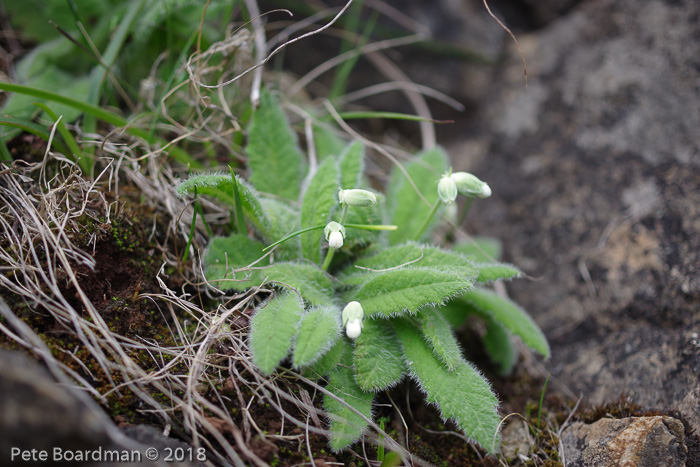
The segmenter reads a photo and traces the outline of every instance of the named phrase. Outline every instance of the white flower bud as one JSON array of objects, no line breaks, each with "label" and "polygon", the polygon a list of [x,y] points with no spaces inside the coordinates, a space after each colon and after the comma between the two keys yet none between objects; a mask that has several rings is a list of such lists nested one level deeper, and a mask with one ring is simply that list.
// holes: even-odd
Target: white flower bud
[{"label": "white flower bud", "polygon": [[342,247],[343,245],[343,237],[341,232],[331,232],[328,239],[329,246],[334,249],[338,249]]},{"label": "white flower bud", "polygon": [[340,204],[357,207],[367,207],[377,203],[376,195],[369,191],[361,189],[351,189],[345,190],[341,189],[338,194],[338,197]]},{"label": "white flower bud", "polygon": [[331,220],[324,229],[324,235],[329,244],[331,248],[338,249],[342,247],[346,232],[345,227],[338,223]]},{"label": "white flower bud", "polygon": [[488,184],[482,181],[472,174],[465,172],[455,172],[450,175],[450,178],[455,182],[458,192],[463,195],[471,197],[486,198],[491,197],[492,191]]},{"label": "white flower bud", "polygon": [[347,337],[351,339],[355,339],[360,336],[361,332],[362,325],[360,319],[356,319],[351,321],[347,324],[346,333]]},{"label": "white flower bud", "polygon": [[444,204],[448,206],[454,203],[457,196],[458,192],[457,186],[454,180],[450,176],[444,175],[438,183],[438,194],[441,200]]}]

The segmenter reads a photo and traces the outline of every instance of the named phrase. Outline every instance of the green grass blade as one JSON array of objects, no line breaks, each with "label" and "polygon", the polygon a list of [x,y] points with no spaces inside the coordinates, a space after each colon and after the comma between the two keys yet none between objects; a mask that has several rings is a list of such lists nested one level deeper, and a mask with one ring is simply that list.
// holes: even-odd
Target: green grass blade
[{"label": "green grass blade", "polygon": [[[133,126],[123,117],[94,105],[55,93],[36,88],[0,81],[0,89],[9,92],[15,92],[35,97],[42,100],[47,100],[66,105],[96,117],[101,120],[117,127],[124,127],[125,131],[136,137],[142,138],[151,144],[164,145],[168,143],[160,139],[150,139],[147,132],[139,128]],[[195,169],[203,167],[201,163],[191,157],[188,153],[177,147],[172,146],[167,149],[173,157],[178,161]]]},{"label": "green grass blade", "polygon": [[[42,126],[28,120],[15,118],[7,115],[0,115],[0,125],[17,128],[40,137],[48,142],[51,138],[50,133]],[[54,139],[52,143],[61,153],[68,154],[68,151],[66,147],[58,142]]]},{"label": "green grass blade", "polygon": [[38,107],[42,108],[47,115],[56,122],[58,126],[57,128],[61,136],[66,143],[70,152],[67,156],[71,158],[71,153],[85,175],[90,175],[93,168],[94,159],[91,155],[87,154],[83,156],[83,152],[71,134],[67,129],[63,121],[59,119],[57,114],[45,104],[41,103],[35,103]]},{"label": "green grass blade", "polygon": [[440,124],[441,123],[452,123],[453,121],[436,120],[418,116],[416,115],[392,112],[376,111],[348,111],[348,112],[339,112],[340,117],[344,120],[361,119],[381,119],[400,120],[422,122],[428,122]]}]

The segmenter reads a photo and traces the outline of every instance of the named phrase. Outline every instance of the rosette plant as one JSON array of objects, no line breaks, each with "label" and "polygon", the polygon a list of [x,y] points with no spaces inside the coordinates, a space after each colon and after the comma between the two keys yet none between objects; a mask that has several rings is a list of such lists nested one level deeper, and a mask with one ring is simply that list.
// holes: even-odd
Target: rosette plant
[{"label": "rosette plant", "polygon": [[208,173],[191,176],[176,188],[182,196],[195,193],[214,198],[231,206],[239,231],[227,237],[212,238],[203,259],[206,280],[219,289],[241,291],[263,284],[275,291],[260,305],[251,318],[249,340],[254,363],[267,376],[284,364],[325,382],[327,390],[339,399],[326,397],[324,404],[330,421],[330,447],[337,452],[358,440],[367,426],[376,394],[410,377],[425,394],[426,401],[437,406],[443,418],[453,420],[466,436],[491,452],[498,447],[498,401],[485,377],[464,357],[454,330],[472,315],[485,321],[484,347],[503,374],[510,372],[517,359],[513,340],[515,336],[546,358],[549,354],[548,342],[524,309],[489,288],[491,281],[515,279],[521,273],[516,267],[495,261],[498,254],[493,241],[472,240],[446,249],[429,243],[441,221],[440,206],[453,203],[458,196],[467,196],[469,201],[492,194],[489,186],[471,174],[450,172],[447,155],[439,147],[418,154],[400,169],[395,170],[384,195],[371,190],[364,174],[364,149],[360,141],[346,142],[317,126],[314,140],[316,160],[308,166],[283,112],[273,96],[265,92],[250,123],[246,148],[249,176],[247,180],[232,173]]}]

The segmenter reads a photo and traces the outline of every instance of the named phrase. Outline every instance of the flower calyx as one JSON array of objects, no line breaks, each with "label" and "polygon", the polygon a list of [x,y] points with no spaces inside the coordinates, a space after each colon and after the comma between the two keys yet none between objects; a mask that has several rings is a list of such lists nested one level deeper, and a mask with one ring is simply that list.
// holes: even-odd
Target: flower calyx
[{"label": "flower calyx", "polygon": [[373,193],[367,190],[359,189],[348,189],[346,190],[340,189],[338,193],[338,197],[340,204],[356,207],[367,207],[376,204],[377,200],[376,194]]},{"label": "flower calyx", "polygon": [[457,186],[455,182],[448,173],[443,175],[443,177],[439,180],[438,185],[438,195],[441,201],[447,206],[449,206],[453,204],[458,194],[458,190]]}]

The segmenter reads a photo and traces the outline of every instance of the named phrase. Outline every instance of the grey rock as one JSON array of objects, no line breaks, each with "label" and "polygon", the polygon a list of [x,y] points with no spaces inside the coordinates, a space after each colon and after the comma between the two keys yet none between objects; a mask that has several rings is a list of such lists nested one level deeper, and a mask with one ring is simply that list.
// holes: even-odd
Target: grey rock
[{"label": "grey rock", "polygon": [[[55,460],[85,459],[80,465],[105,467],[120,466],[131,467],[198,466],[195,450],[185,443],[163,436],[156,428],[141,426],[126,428],[123,433],[116,427],[97,404],[83,393],[71,386],[56,383],[40,365],[22,353],[0,350],[0,445],[0,465],[9,464],[14,459],[15,464],[22,461],[22,455],[29,456],[23,465],[53,465]],[[158,449],[159,459],[151,461],[145,452],[150,448]],[[169,462],[164,457],[172,453],[174,460]],[[46,458],[42,460],[40,454],[45,453]]]},{"label": "grey rock", "polygon": [[110,440],[104,428],[102,420],[79,400],[75,398],[67,388],[57,385],[41,367],[24,355],[14,352],[0,351],[0,427],[0,459],[8,462],[13,448],[25,450],[51,450],[55,447],[61,447],[67,450],[82,450],[107,445]]},{"label": "grey rock", "polygon": [[447,147],[451,155],[465,154],[465,159],[455,161],[456,168],[470,170],[493,187],[494,197],[474,203],[468,219],[468,231],[503,239],[506,260],[519,265],[536,280],[519,280],[508,285],[512,298],[528,309],[552,342],[552,359],[544,364],[552,371],[552,385],[575,398],[582,393],[586,403],[597,404],[615,400],[623,393],[644,406],[678,411],[700,431],[700,189],[700,4],[695,0],[666,1],[600,0],[581,3],[575,10],[535,34],[518,36],[528,63],[528,86],[524,85],[521,60],[516,51],[481,102],[478,136]]},{"label": "grey rock", "polygon": [[618,466],[623,467],[682,467],[686,465],[687,453],[684,438],[684,426],[680,421],[671,417],[654,416],[652,417],[633,417],[622,419],[603,419],[591,424],[576,422],[566,429],[561,438],[565,465],[572,467]]}]

